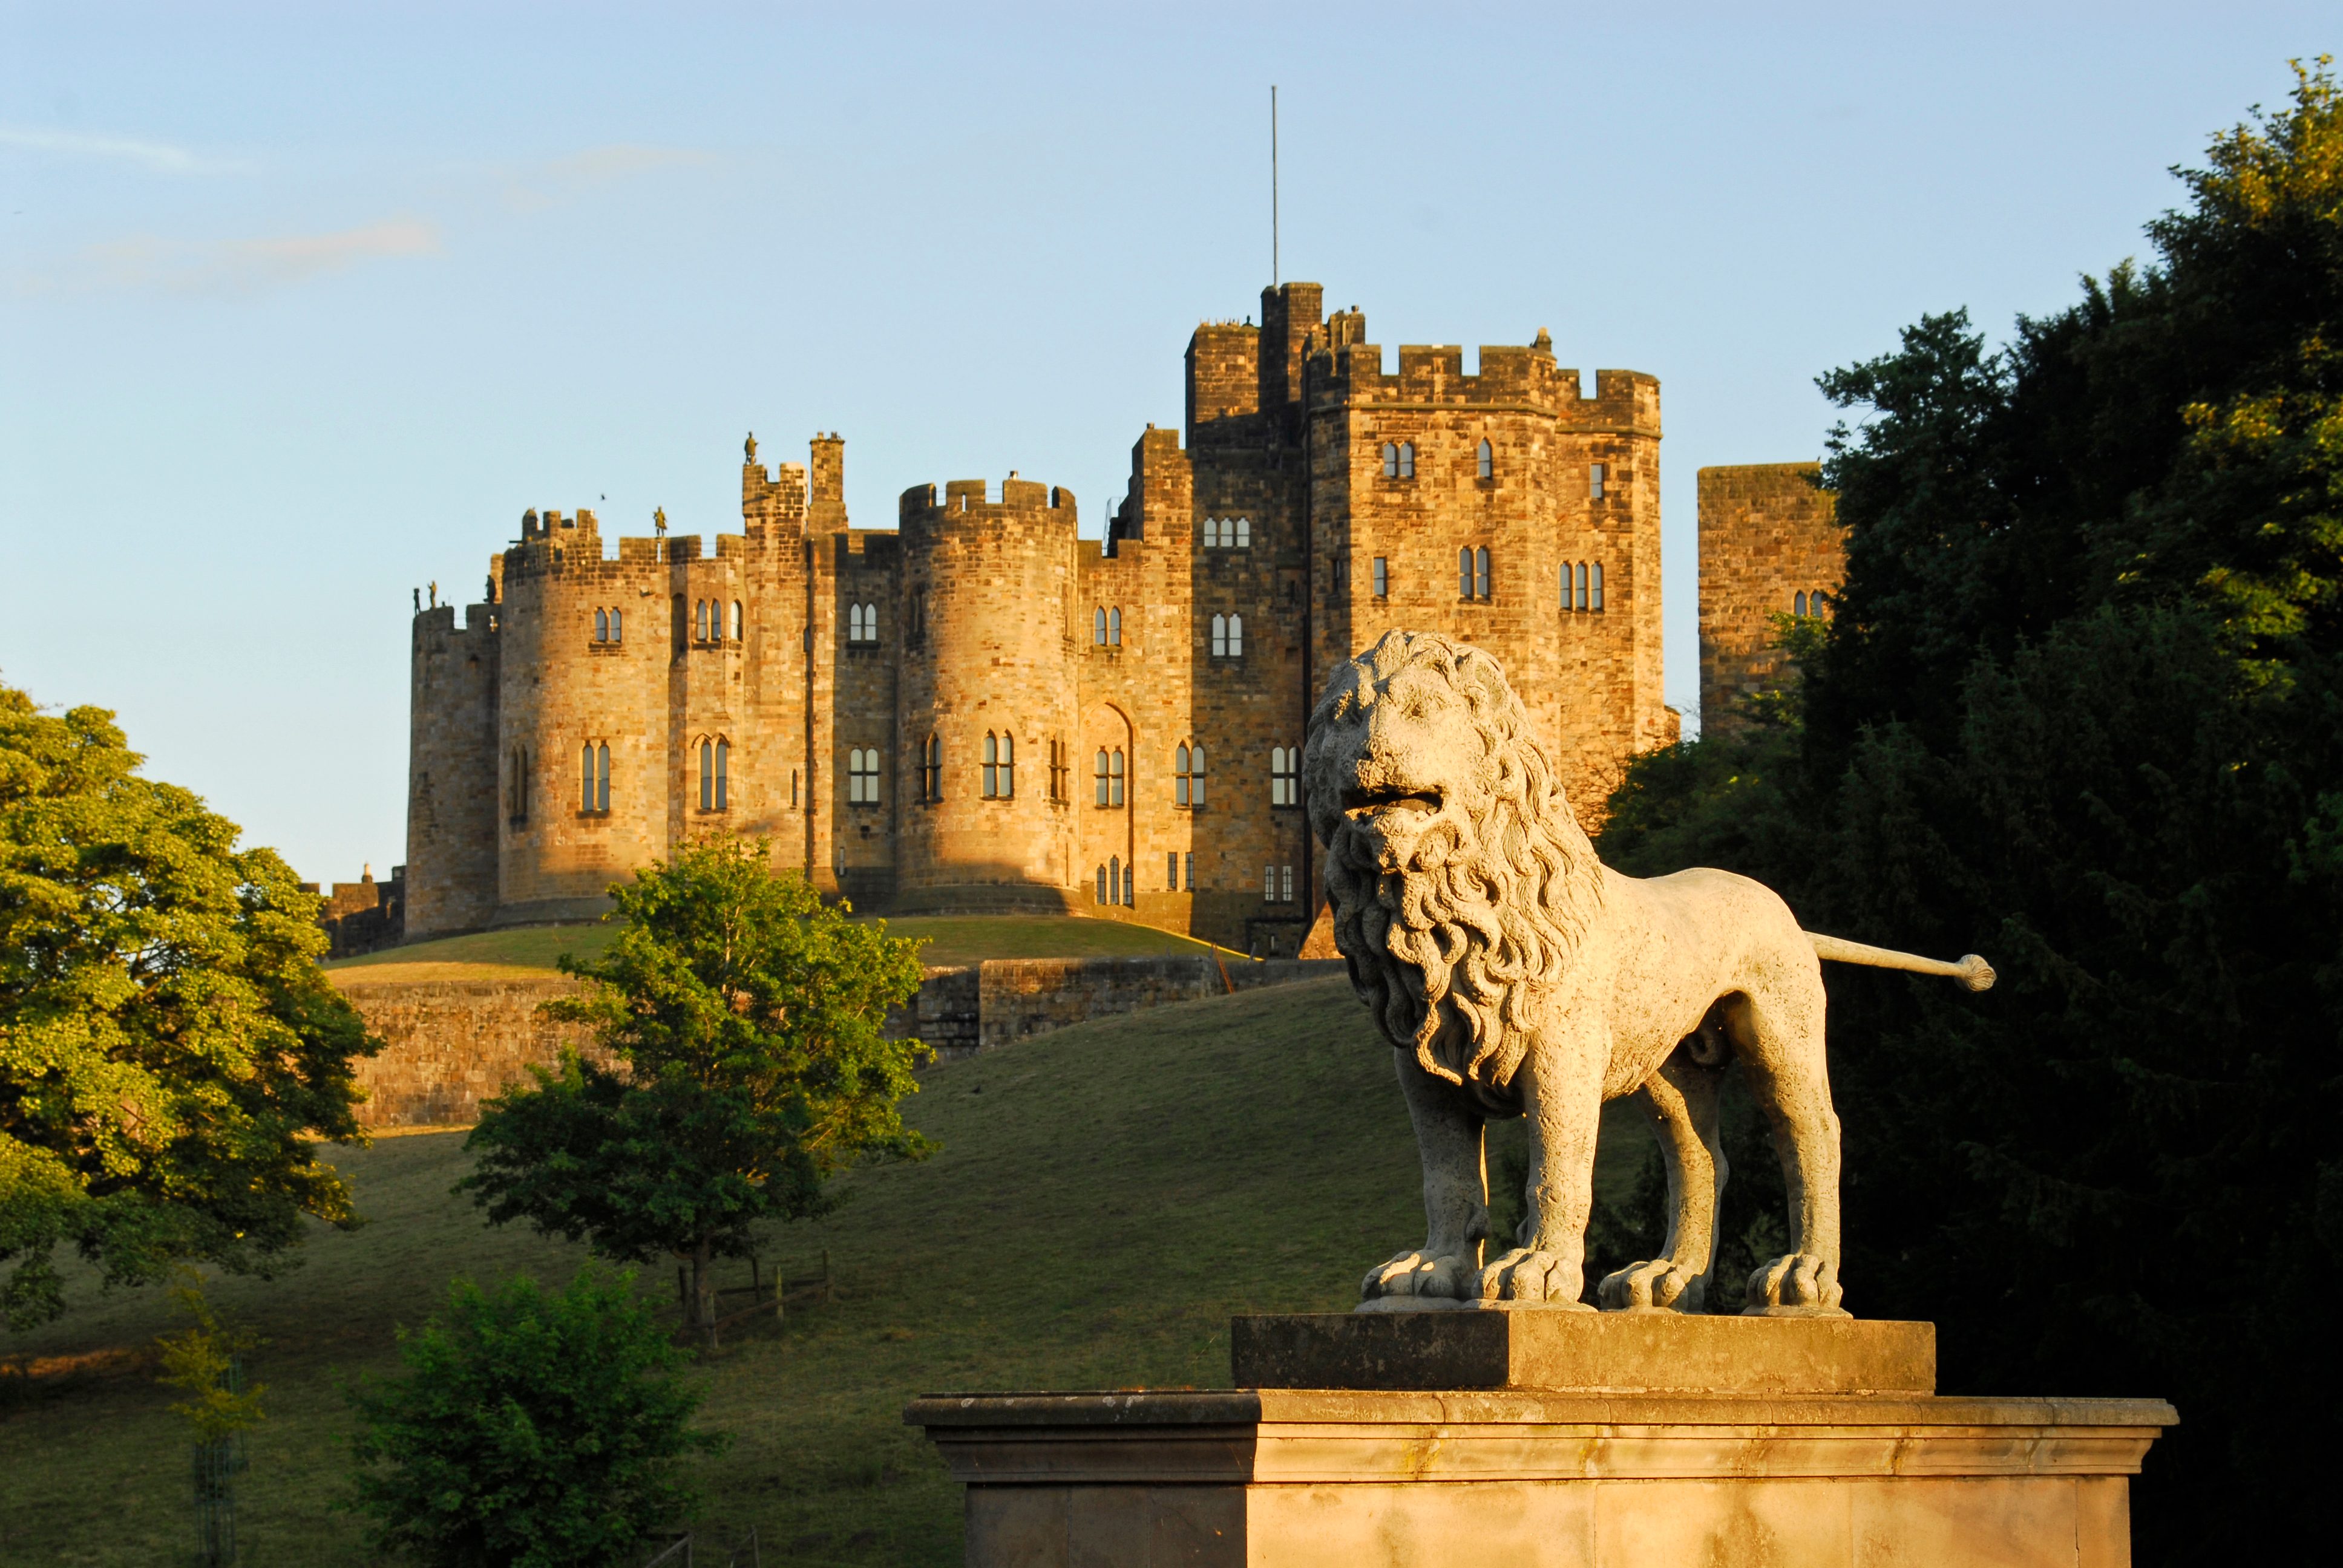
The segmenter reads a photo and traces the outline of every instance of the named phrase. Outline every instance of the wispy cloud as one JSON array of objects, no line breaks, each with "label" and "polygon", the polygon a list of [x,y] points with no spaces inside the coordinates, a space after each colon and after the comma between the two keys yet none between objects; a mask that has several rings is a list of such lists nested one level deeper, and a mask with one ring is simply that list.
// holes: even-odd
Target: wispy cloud
[{"label": "wispy cloud", "polygon": [[541,208],[571,199],[592,188],[662,169],[708,166],[717,161],[714,154],[696,149],[616,144],[589,149],[532,166],[513,175],[506,184],[505,198],[508,206],[522,209]]},{"label": "wispy cloud", "polygon": [[52,129],[0,126],[0,146],[62,156],[101,159],[137,165],[156,173],[181,175],[223,172],[236,166],[227,162],[201,157],[183,146],[136,138],[77,133]]},{"label": "wispy cloud", "polygon": [[52,293],[149,288],[181,294],[243,294],[294,285],[372,259],[434,255],[442,249],[437,226],[421,218],[399,217],[325,233],[194,243],[139,236],[89,247],[58,266],[18,279],[25,292]]}]

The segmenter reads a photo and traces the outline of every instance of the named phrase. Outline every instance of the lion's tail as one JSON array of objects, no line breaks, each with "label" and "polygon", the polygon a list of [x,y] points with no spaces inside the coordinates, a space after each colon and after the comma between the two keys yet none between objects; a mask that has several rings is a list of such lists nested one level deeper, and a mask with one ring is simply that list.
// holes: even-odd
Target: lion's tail
[{"label": "lion's tail", "polygon": [[1995,971],[1980,955],[1969,954],[1953,963],[1879,948],[1816,933],[1805,932],[1821,960],[1956,978],[1968,990],[1982,991],[1990,989],[1996,980]]}]

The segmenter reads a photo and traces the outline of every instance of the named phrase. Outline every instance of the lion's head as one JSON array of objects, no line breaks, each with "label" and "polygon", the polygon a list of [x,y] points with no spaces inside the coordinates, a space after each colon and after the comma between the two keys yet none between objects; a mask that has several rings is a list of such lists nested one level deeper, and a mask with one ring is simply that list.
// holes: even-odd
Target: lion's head
[{"label": "lion's head", "polygon": [[1311,719],[1303,762],[1312,828],[1327,850],[1325,875],[1336,944],[1363,1000],[1393,1045],[1413,1049],[1424,1070],[1450,1081],[1502,1088],[1512,1080],[1547,990],[1564,974],[1604,897],[1599,865],[1499,663],[1487,653],[1434,634],[1393,631],[1336,671]]}]

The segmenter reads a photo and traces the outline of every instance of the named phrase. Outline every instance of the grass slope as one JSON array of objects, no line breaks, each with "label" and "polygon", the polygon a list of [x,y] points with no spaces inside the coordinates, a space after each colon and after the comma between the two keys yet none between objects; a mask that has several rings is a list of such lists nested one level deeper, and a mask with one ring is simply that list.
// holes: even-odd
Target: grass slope
[{"label": "grass slope", "polygon": [[[1384,1047],[1340,980],[1225,997],[1089,1023],[928,1072],[910,1118],[944,1145],[931,1161],[857,1172],[838,1214],[783,1234],[777,1251],[799,1276],[828,1248],[840,1299],[748,1330],[705,1361],[707,1424],[733,1433],[732,1448],[704,1469],[707,1522],[759,1528],[767,1563],[959,1563],[961,1500],[922,1439],[900,1422],[903,1402],[920,1392],[1227,1384],[1227,1317],[1241,1311],[1347,1309],[1365,1267],[1423,1236],[1413,1142]],[[270,1338],[251,1368],[270,1392],[240,1491],[239,1529],[252,1568],[365,1563],[357,1521],[328,1510],[342,1483],[347,1418],[335,1380],[395,1367],[397,1325],[419,1322],[455,1272],[568,1277],[582,1251],[487,1226],[447,1189],[468,1167],[458,1135],[405,1137],[337,1154],[371,1224],[355,1235],[318,1234],[303,1266],[277,1282],[219,1281],[213,1300]],[[116,1362],[175,1326],[158,1292],[98,1295],[83,1282],[70,1318],[0,1348],[51,1366],[0,1381],[0,1563],[148,1564],[181,1553],[188,1533],[186,1437],[149,1372]],[[1646,1132],[1615,1104],[1598,1177],[1614,1197],[1631,1180]],[[672,1279],[657,1270],[642,1287],[672,1303]]]},{"label": "grass slope", "polygon": [[[1096,957],[1209,952],[1208,943],[1137,924],[1076,917],[1002,915],[890,919],[885,924],[891,934],[925,941],[920,960],[929,965],[960,965],[990,959]],[[418,942],[327,964],[337,971],[396,967],[408,979],[492,978],[515,969],[551,970],[563,951],[587,958],[600,954],[615,934],[612,928],[597,924],[518,928]]]}]

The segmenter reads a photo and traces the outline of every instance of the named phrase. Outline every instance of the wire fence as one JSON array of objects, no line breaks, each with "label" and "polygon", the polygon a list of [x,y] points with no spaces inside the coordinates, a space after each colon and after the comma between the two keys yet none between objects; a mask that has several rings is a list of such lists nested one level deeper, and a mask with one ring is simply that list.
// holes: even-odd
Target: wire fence
[{"label": "wire fence", "polygon": [[639,1568],[700,1568],[704,1558],[704,1568],[761,1568],[760,1546],[757,1529],[753,1525],[744,1533],[726,1528],[719,1533],[712,1527],[687,1530],[669,1539]]}]

